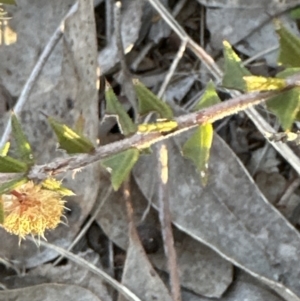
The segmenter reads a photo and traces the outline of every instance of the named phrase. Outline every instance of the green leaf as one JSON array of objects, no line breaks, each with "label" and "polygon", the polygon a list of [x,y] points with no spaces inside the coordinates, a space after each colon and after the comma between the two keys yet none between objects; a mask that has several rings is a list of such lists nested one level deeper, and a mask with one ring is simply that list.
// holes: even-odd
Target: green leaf
[{"label": "green leaf", "polygon": [[277,73],[276,77],[278,78],[282,78],[284,79],[300,73],[300,68],[286,68],[286,69],[278,73]]},{"label": "green leaf", "polygon": [[28,170],[28,166],[27,164],[23,162],[8,156],[2,157],[4,156],[0,156],[0,172],[5,173],[18,173],[25,172]]},{"label": "green leaf", "polygon": [[114,115],[117,119],[121,132],[126,136],[127,136],[137,131],[137,127],[136,126],[126,112],[123,107],[118,100],[118,99],[110,85],[106,82],[106,89],[105,93],[106,103],[106,113],[109,115]]},{"label": "green leaf", "polygon": [[123,182],[126,180],[135,163],[136,163],[139,157],[139,152],[136,148],[132,148],[125,151],[118,153],[107,158],[103,160],[101,160],[101,164],[111,173],[111,179],[114,190],[118,190]]},{"label": "green leaf", "polygon": [[20,123],[15,114],[16,113],[12,113],[11,119],[12,125],[12,135],[16,142],[16,150],[18,158],[23,161],[29,164],[34,164],[32,150],[27,138],[23,131]]},{"label": "green leaf", "polygon": [[280,78],[275,78],[259,76],[244,76],[243,79],[245,80],[246,86],[246,91],[250,92],[251,91],[260,91],[279,90],[285,88],[287,85],[285,80]]},{"label": "green leaf", "polygon": [[0,195],[8,193],[14,189],[28,182],[28,179],[26,177],[22,176],[23,177],[19,177],[7,182],[0,184]]},{"label": "green leaf", "polygon": [[198,127],[192,136],[187,140],[182,149],[184,157],[191,159],[196,166],[198,171],[200,172],[201,180],[204,187],[207,183],[208,175],[208,165],[211,147],[213,138],[213,129],[212,124],[207,124]]},{"label": "green leaf", "polygon": [[48,117],[49,122],[54,131],[55,132],[59,142],[61,148],[67,151],[68,154],[83,153],[89,153],[94,150],[94,146],[90,140],[82,135],[74,131],[66,125],[60,123],[50,117]]},{"label": "green leaf", "polygon": [[279,120],[284,130],[289,130],[292,126],[293,123],[297,117],[300,109],[300,88],[298,87],[289,90],[284,92],[277,96],[273,97],[267,101],[267,105],[268,109],[275,113]]},{"label": "green leaf", "polygon": [[300,67],[300,39],[286,28],[284,27],[280,21],[276,20],[275,23],[276,31],[279,37],[280,47],[279,55],[278,59],[278,63],[283,65],[285,66],[296,67]]},{"label": "green leaf", "polygon": [[210,81],[207,85],[204,93],[195,106],[193,110],[196,111],[209,107],[217,103],[221,102],[221,101],[217,93],[216,92],[215,87],[212,81]]},{"label": "green leaf", "polygon": [[224,60],[225,58],[224,74],[223,78],[222,85],[228,88],[240,90],[244,91],[245,89],[245,83],[243,77],[244,76],[250,76],[251,74],[242,64],[241,60],[234,51],[229,43],[230,42],[225,41],[223,42],[224,50]]},{"label": "green leaf", "polygon": [[71,196],[75,195],[72,191],[66,188],[61,185],[61,181],[59,181],[53,178],[48,178],[41,183],[42,187],[48,190],[49,190],[57,192],[63,196]]},{"label": "green leaf", "polygon": [[3,4],[16,5],[16,4],[15,0],[0,0],[0,4]]},{"label": "green leaf", "polygon": [[4,207],[3,202],[1,198],[1,195],[0,197],[0,224],[3,224],[4,222]]},{"label": "green leaf", "polygon": [[151,112],[155,112],[159,114],[161,118],[172,119],[173,117],[173,113],[170,107],[160,99],[146,87],[140,82],[136,80],[134,80],[134,86],[137,96],[139,103],[139,113],[142,115],[147,114]]},{"label": "green leaf", "polygon": [[293,9],[290,11],[290,17],[293,19],[300,19],[300,7],[297,7]]},{"label": "green leaf", "polygon": [[0,148],[0,156],[6,156],[9,150],[10,146],[10,142],[6,142],[4,146],[3,146],[1,150]]}]

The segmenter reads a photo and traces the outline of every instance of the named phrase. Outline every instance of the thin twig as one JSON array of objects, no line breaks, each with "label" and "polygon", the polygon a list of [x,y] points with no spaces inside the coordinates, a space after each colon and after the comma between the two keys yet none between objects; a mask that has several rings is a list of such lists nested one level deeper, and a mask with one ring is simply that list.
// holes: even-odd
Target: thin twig
[{"label": "thin twig", "polygon": [[116,43],[118,51],[118,54],[121,65],[123,82],[123,86],[124,92],[130,103],[131,104],[134,111],[134,117],[135,121],[137,121],[138,113],[136,97],[135,92],[132,81],[132,77],[130,72],[127,66],[125,57],[123,44],[121,34],[121,2],[119,1],[115,3],[114,12],[114,24],[116,39]]},{"label": "thin twig", "polygon": [[[254,105],[261,103],[267,99],[276,95],[280,94],[280,91],[270,91],[266,92],[256,92],[245,94],[229,100],[204,109],[199,111],[183,115],[175,119],[178,125],[172,132],[166,133],[161,133],[157,131],[153,132],[141,133],[139,132],[128,138],[102,146],[96,147],[93,153],[76,155],[63,158],[58,158],[47,164],[41,165],[36,165],[32,167],[28,174],[28,178],[34,180],[42,180],[48,177],[52,174],[53,175],[84,167],[90,164],[109,156],[134,147],[141,149],[146,148],[155,143],[202,124],[207,124],[244,110]],[[265,129],[264,135],[269,132],[273,133],[274,131],[269,125],[269,129]],[[299,174],[300,172],[300,164],[295,168]],[[274,143],[276,148],[280,143]]]},{"label": "thin twig", "polygon": [[[101,209],[109,197],[112,191],[112,186],[110,186],[107,191],[105,195],[101,201],[96,208],[92,215],[89,219],[88,221],[81,230],[80,232],[68,247],[67,250],[70,251],[73,249],[73,248],[81,239],[86,233],[89,229],[91,225],[94,221],[99,213]],[[53,263],[53,266],[59,265],[60,261],[65,257],[61,256]]]},{"label": "thin twig", "polygon": [[166,145],[163,143],[159,143],[156,148],[156,150],[158,161],[158,176],[159,180],[158,193],[158,203],[159,217],[160,221],[163,240],[164,249],[168,264],[168,268],[170,276],[170,283],[172,299],[174,301],[181,301],[180,281],[178,272],[177,257],[174,243],[174,239],[172,229],[171,212],[170,214],[169,199],[168,176],[168,153]]},{"label": "thin twig", "polygon": [[177,67],[179,62],[183,55],[185,51],[187,43],[187,40],[183,40],[181,43],[181,45],[175,57],[163,82],[157,95],[161,99],[163,95],[174,73]]},{"label": "thin twig", "polygon": [[[28,99],[33,88],[44,66],[55,47],[62,36],[64,32],[64,24],[67,18],[75,12],[77,11],[78,7],[78,2],[75,3],[70,9],[63,19],[60,24],[51,37],[40,56],[38,60],[26,82],[18,99],[16,104],[13,109],[15,114],[18,115],[21,111],[24,105]],[[11,116],[8,121],[0,142],[0,150],[9,139],[11,131]]]},{"label": "thin twig", "polygon": [[105,0],[106,18],[105,17],[106,23],[106,40],[107,44],[109,44],[111,40],[113,29],[113,0]]},{"label": "thin twig", "polygon": [[[142,301],[137,296],[126,287],[114,279],[109,275],[92,264],[78,256],[62,248],[46,242],[44,241],[40,241],[40,245],[47,248],[51,249],[55,251],[61,255],[67,258],[80,266],[90,271],[100,277],[101,279],[109,284],[126,298],[129,300],[134,301]],[[33,241],[31,242],[35,243],[34,239],[28,236],[28,240]]]}]

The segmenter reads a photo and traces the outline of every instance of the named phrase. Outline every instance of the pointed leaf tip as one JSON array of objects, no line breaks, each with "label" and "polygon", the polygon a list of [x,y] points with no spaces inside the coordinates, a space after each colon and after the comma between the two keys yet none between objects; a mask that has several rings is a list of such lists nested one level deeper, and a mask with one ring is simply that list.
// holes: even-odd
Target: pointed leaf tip
[{"label": "pointed leaf tip", "polygon": [[108,115],[112,115],[116,116],[121,132],[126,136],[136,132],[137,128],[119,101],[113,90],[109,84],[110,83],[106,82],[105,90],[106,106],[106,112]]},{"label": "pointed leaf tip", "polygon": [[284,65],[284,66],[295,67],[300,67],[300,38],[287,29],[279,20],[275,20],[275,25],[276,31],[279,37],[280,48],[279,52],[278,63]]},{"label": "pointed leaf tip", "polygon": [[138,80],[134,80],[133,82],[139,103],[139,113],[142,115],[147,114],[151,112],[155,112],[159,114],[161,118],[165,118],[171,120],[173,117],[173,113],[170,107],[160,99],[145,86],[140,82]]},{"label": "pointed leaf tip", "polygon": [[34,163],[32,150],[28,140],[17,117],[14,112],[13,112],[11,116],[12,130],[12,135],[14,139],[16,142],[16,149],[18,157],[19,158],[23,161],[27,163],[28,165],[32,165]]},{"label": "pointed leaf tip", "polygon": [[49,178],[45,180],[40,184],[45,188],[45,189],[57,192],[58,193],[63,196],[71,196],[75,195],[72,191],[62,186],[62,185],[61,181],[59,181],[53,178]]},{"label": "pointed leaf tip", "polygon": [[209,81],[207,85],[203,94],[194,108],[194,111],[197,111],[211,106],[217,103],[221,102],[221,101],[215,89],[215,87],[212,81]]},{"label": "pointed leaf tip", "polygon": [[89,153],[94,150],[94,146],[90,140],[84,136],[76,132],[70,128],[66,125],[60,123],[54,119],[50,117],[48,117],[49,122],[57,137],[61,148],[67,151],[68,154],[83,153]]},{"label": "pointed leaf tip", "polygon": [[139,152],[136,148],[132,148],[125,151],[118,153],[103,160],[101,160],[101,164],[111,173],[111,177],[112,185],[115,191],[119,189],[122,184],[127,178],[129,176],[130,172],[137,161],[139,157]]},{"label": "pointed leaf tip", "polygon": [[223,42],[224,50],[224,57],[225,61],[224,70],[224,74],[222,83],[225,87],[244,91],[245,89],[245,83],[243,79],[243,76],[250,76],[251,74],[242,64],[241,60],[232,48],[232,46],[226,41]]},{"label": "pointed leaf tip", "polygon": [[213,128],[211,124],[207,124],[205,125],[199,126],[189,139],[187,140],[182,149],[183,156],[190,159],[195,164],[197,169],[200,174],[202,184],[204,187],[207,183],[208,177],[208,166],[213,137]]}]

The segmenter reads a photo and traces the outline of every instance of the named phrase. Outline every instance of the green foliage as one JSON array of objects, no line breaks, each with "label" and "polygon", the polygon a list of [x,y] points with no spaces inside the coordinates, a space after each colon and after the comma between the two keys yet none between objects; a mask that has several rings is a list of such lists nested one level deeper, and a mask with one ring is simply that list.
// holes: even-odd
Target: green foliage
[{"label": "green foliage", "polygon": [[62,124],[58,122],[54,119],[50,117],[48,117],[49,122],[54,131],[55,132],[59,142],[61,148],[67,151],[68,154],[83,153],[89,153],[93,151],[95,149],[93,144],[89,139],[78,133],[73,130],[64,124]]},{"label": "green foliage", "polygon": [[275,78],[259,76],[244,76],[243,78],[246,84],[246,91],[260,91],[279,90],[285,88],[287,85],[285,80],[280,78]]},{"label": "green foliage", "polygon": [[210,155],[210,151],[212,143],[213,135],[213,128],[211,124],[205,124],[207,125],[199,126],[196,130],[194,134],[190,137],[184,145],[182,150],[184,157],[191,159],[196,166],[198,171],[200,172],[201,180],[204,187],[207,183],[208,175],[207,171],[208,169],[208,163]]},{"label": "green foliage", "polygon": [[156,123],[142,124],[138,125],[138,132],[142,133],[157,132],[163,133],[167,133],[172,131],[178,127],[178,123],[175,121],[172,120],[168,121],[159,121]]},{"label": "green foliage", "polygon": [[275,22],[276,30],[280,40],[280,48],[278,60],[278,63],[283,65],[287,67],[300,67],[300,39],[286,28],[284,27],[280,21],[276,20]]},{"label": "green foliage", "polygon": [[106,103],[106,113],[109,115],[114,115],[117,119],[121,132],[126,136],[136,132],[137,131],[137,127],[136,126],[126,112],[123,107],[118,100],[118,99],[113,90],[107,82],[106,83],[106,89],[105,93]]},{"label": "green foliage", "polygon": [[300,73],[300,68],[286,68],[286,69],[276,74],[277,79],[278,78],[282,78],[285,79],[285,78],[293,76]]},{"label": "green foliage", "polygon": [[9,150],[10,146],[10,142],[9,142],[5,143],[5,144],[0,150],[0,156],[6,156]]},{"label": "green foliage", "polygon": [[300,19],[300,7],[297,7],[293,9],[290,11],[290,14],[291,18],[296,19]]},{"label": "green foliage", "polygon": [[23,162],[13,158],[9,156],[0,156],[0,172],[5,173],[20,173],[25,172],[28,170],[28,166],[27,164]]},{"label": "green foliage", "polygon": [[28,182],[28,180],[25,176],[21,176],[21,177],[16,178],[10,181],[0,184],[0,197],[3,194],[7,193],[20,186]]},{"label": "green foliage", "polygon": [[16,4],[15,0],[0,0],[0,4],[17,5]]},{"label": "green foliage", "polygon": [[225,61],[223,81],[222,80],[222,85],[227,88],[235,89],[244,91],[246,87],[245,82],[243,78],[245,76],[249,76],[252,74],[242,65],[242,61],[234,51],[231,46],[227,41],[223,41],[224,51],[224,57]]},{"label": "green foliage", "polygon": [[194,111],[197,111],[202,109],[213,105],[220,102],[221,101],[217,93],[216,92],[214,84],[210,81],[207,85],[204,93],[197,103],[194,108]]},{"label": "green foliage", "polygon": [[72,191],[62,186],[60,181],[55,180],[57,179],[52,178],[48,178],[41,183],[42,187],[43,187],[49,190],[58,192],[60,195],[65,196],[71,196],[75,195]]},{"label": "green foliage", "polygon": [[147,88],[140,82],[135,80],[134,83],[135,92],[136,92],[139,103],[139,113],[142,115],[147,114],[151,112],[155,112],[159,114],[161,118],[165,118],[169,120],[173,119],[173,113],[170,107],[160,99]]},{"label": "green foliage", "polygon": [[282,92],[281,94],[272,98],[267,101],[267,108],[274,112],[279,119],[282,126],[284,130],[288,130],[292,128],[291,127],[299,112],[300,108],[300,88],[297,87],[290,90]]},{"label": "green foliage", "polygon": [[[208,173],[208,165],[213,136],[213,128],[211,124],[207,124],[198,127],[192,136],[187,140],[182,149],[184,157],[191,159],[195,165],[200,174],[203,186],[207,185]],[[194,108],[194,110],[200,110],[213,105],[220,102],[220,98],[216,92],[213,82],[209,82],[206,87],[204,94]]]},{"label": "green foliage", "polygon": [[128,178],[128,176],[134,165],[137,161],[139,157],[139,152],[136,148],[131,148],[127,150],[108,157],[102,160],[101,159],[101,164],[111,173],[111,177],[112,185],[114,190],[118,190],[123,182]]},{"label": "green foliage", "polygon": [[31,147],[27,138],[22,129],[21,125],[19,121],[14,113],[13,112],[11,118],[12,128],[12,137],[15,139],[16,143],[16,148],[17,156],[21,161],[25,162],[29,165],[31,165],[34,163],[33,158]]}]

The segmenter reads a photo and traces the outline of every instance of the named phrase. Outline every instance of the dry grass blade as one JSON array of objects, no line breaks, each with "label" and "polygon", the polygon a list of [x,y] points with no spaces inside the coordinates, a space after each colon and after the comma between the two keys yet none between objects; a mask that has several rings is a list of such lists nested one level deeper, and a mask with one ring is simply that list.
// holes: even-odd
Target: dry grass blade
[{"label": "dry grass blade", "polygon": [[[104,281],[108,283],[110,285],[130,301],[142,301],[138,297],[127,288],[114,279],[106,273],[103,271],[99,269],[87,261],[74,254],[59,247],[51,244],[44,241],[40,241],[40,245],[44,247],[49,248],[57,252],[61,255],[67,258],[77,264],[83,267],[97,275]],[[33,238],[28,237],[28,240],[33,241],[31,242],[35,243]]]},{"label": "dry grass blade", "polygon": [[164,248],[168,263],[168,268],[170,276],[170,282],[172,297],[173,301],[181,301],[180,279],[179,278],[176,252],[174,244],[174,239],[172,229],[172,223],[170,209],[169,204],[168,181],[168,152],[167,147],[164,143],[159,143],[156,148],[157,152],[158,163],[159,185],[158,189],[159,217],[161,225]]}]

